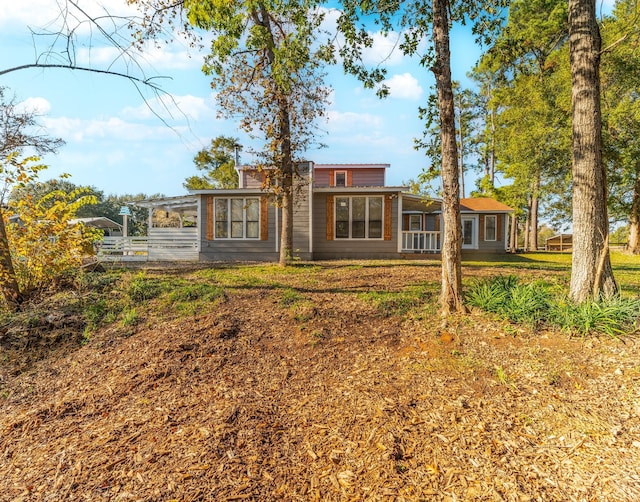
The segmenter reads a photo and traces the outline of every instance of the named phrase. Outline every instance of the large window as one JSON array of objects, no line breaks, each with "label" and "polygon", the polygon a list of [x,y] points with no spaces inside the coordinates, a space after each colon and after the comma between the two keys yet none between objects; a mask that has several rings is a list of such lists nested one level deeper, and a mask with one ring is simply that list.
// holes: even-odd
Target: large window
[{"label": "large window", "polygon": [[215,198],[215,239],[222,239],[229,238],[234,239],[259,239],[259,198]]},{"label": "large window", "polygon": [[497,216],[493,215],[486,215],[485,218],[485,222],[484,241],[496,241]]},{"label": "large window", "polygon": [[336,239],[381,239],[383,236],[383,197],[373,197],[356,196],[352,197],[335,197],[335,235]]}]

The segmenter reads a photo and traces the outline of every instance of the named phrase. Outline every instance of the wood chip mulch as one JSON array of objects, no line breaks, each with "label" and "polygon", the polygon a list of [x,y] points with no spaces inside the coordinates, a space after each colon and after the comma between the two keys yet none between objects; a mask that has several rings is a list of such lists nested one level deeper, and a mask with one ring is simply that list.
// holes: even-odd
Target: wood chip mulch
[{"label": "wood chip mulch", "polygon": [[640,343],[635,339],[573,339],[558,333],[513,333],[512,328],[474,312],[442,328],[433,314],[403,316],[386,314],[357,293],[374,290],[392,290],[417,279],[437,280],[438,269],[408,265],[394,270],[358,269],[326,270],[299,289],[304,305],[283,305],[275,290],[264,287],[238,288],[211,311],[185,318],[148,318],[127,339],[105,329],[84,346],[62,357],[45,359],[18,376],[0,372],[0,500],[5,501],[461,501],[640,501]]}]

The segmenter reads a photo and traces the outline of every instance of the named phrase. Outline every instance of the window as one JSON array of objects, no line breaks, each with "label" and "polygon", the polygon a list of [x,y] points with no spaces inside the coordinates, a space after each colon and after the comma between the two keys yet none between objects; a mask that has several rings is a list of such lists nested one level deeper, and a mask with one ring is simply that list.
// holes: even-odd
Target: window
[{"label": "window", "polygon": [[335,186],[338,187],[346,187],[347,185],[347,172],[345,171],[336,171],[334,177],[335,175]]},{"label": "window", "polygon": [[485,218],[485,222],[484,241],[496,241],[497,217],[494,215],[486,215]]},{"label": "window", "polygon": [[373,197],[356,196],[352,197],[335,197],[335,239],[381,239],[383,236],[383,197]]},{"label": "window", "polygon": [[474,236],[473,219],[469,218],[462,218],[462,246],[473,246]]},{"label": "window", "polygon": [[412,231],[421,231],[422,229],[422,215],[416,214],[413,214],[409,215],[409,230]]},{"label": "window", "polygon": [[229,238],[234,239],[259,239],[259,198],[215,198],[215,239],[222,239]]}]

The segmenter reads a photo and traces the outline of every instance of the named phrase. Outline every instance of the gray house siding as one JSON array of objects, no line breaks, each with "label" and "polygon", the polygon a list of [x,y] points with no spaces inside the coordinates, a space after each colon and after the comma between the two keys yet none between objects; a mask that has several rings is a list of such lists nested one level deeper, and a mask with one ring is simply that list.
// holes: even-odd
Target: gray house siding
[{"label": "gray house siding", "polygon": [[[478,252],[487,253],[498,252],[505,253],[506,243],[505,239],[508,238],[507,227],[506,228],[508,215],[502,214],[488,214],[479,214],[479,227]],[[496,230],[496,240],[486,240],[485,231],[485,220],[486,216],[496,216],[497,229]],[[468,252],[472,250],[464,250]]]},{"label": "gray house siding", "polygon": [[293,233],[293,244],[294,256],[303,260],[309,260],[313,258],[310,252],[310,222],[309,185],[301,186],[299,191],[295,194],[294,210]]},{"label": "gray house siding", "polygon": [[[276,248],[276,242],[275,207],[269,204],[268,207],[267,239],[215,239],[211,240],[207,239],[207,233],[204,229],[201,233],[201,245],[199,259],[205,261],[231,261],[235,260],[246,261],[277,261],[278,255]],[[202,203],[199,217],[199,221],[205,222],[206,226],[207,216],[206,203]]]},{"label": "gray house siding", "polygon": [[326,187],[333,186],[332,174],[336,171],[347,171],[351,172],[351,182],[350,186],[371,187],[380,186],[384,186],[385,171],[384,168],[350,168],[346,167],[343,169],[338,168],[332,169],[316,169],[314,176],[314,185],[318,187]]},{"label": "gray house siding", "polygon": [[[333,214],[333,209],[327,210],[327,200],[332,198],[330,194],[324,193],[316,193],[313,197],[313,259],[317,260],[328,259],[372,259],[399,258],[398,249],[398,198],[394,197],[391,202],[391,240],[377,239],[327,239],[327,214]],[[362,193],[355,193],[341,192],[339,196],[362,196]],[[367,196],[383,196],[389,194],[375,193],[367,193]]]}]

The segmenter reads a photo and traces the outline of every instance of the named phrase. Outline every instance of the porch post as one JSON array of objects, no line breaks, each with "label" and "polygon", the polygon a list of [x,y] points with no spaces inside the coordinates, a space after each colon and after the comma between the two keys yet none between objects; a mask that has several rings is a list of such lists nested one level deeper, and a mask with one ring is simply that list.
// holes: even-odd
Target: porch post
[{"label": "porch post", "polygon": [[397,222],[396,229],[397,227],[397,251],[400,255],[402,251],[402,242],[403,238],[402,221],[403,199],[402,192],[399,192],[398,197]]}]

